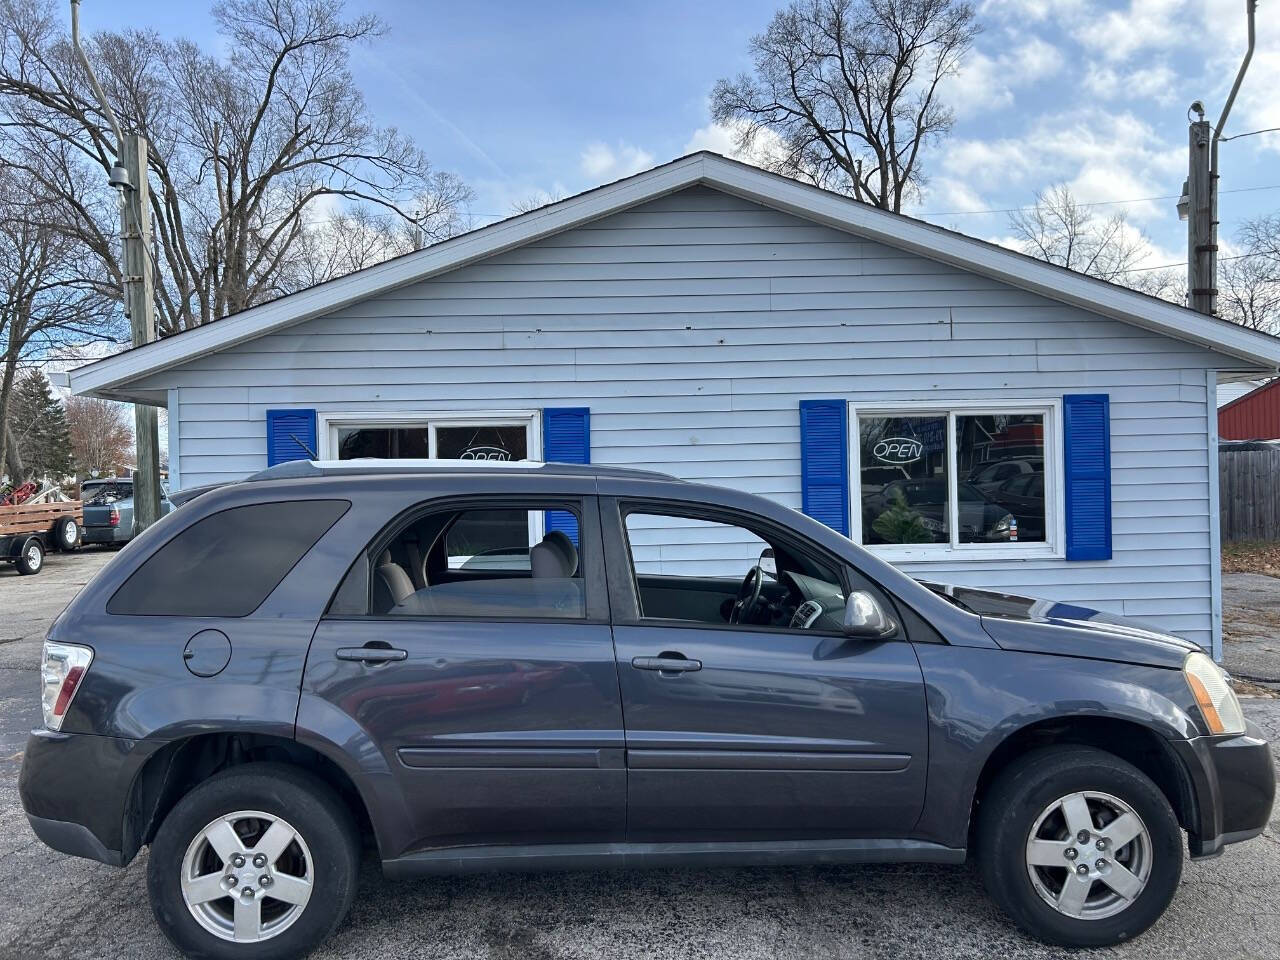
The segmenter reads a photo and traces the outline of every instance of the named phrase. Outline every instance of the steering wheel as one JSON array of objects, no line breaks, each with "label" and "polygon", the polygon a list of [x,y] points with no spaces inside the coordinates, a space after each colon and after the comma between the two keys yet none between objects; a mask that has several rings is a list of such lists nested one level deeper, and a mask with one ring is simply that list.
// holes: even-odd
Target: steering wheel
[{"label": "steering wheel", "polygon": [[763,581],[763,575],[760,565],[756,564],[747,573],[739,590],[730,614],[729,623],[734,624],[750,622],[750,618],[755,612],[760,599]]}]

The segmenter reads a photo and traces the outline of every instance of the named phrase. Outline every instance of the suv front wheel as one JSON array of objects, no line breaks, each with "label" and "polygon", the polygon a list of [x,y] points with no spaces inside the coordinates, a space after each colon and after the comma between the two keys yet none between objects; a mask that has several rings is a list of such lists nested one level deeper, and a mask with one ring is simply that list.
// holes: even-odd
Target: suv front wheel
[{"label": "suv front wheel", "polygon": [[346,806],[321,780],[302,770],[281,764],[256,763],[218,773],[183,797],[164,820],[152,844],[148,872],[148,888],[153,912],[166,937],[187,956],[220,960],[302,957],[326,939],[345,917],[354,896],[359,854],[358,834]]},{"label": "suv front wheel", "polygon": [[977,825],[978,862],[989,894],[1021,928],[1040,940],[1067,947],[1095,947],[1119,943],[1143,932],[1163,914],[1178,887],[1183,861],[1181,828],[1165,795],[1142,771],[1114,755],[1089,747],[1058,747],[1033,751],[1013,763],[996,778],[981,802]]}]

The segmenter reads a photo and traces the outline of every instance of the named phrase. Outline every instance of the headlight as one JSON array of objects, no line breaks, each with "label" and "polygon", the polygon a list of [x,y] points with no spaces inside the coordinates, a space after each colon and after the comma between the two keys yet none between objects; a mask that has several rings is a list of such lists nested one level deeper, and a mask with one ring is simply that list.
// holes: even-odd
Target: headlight
[{"label": "headlight", "polygon": [[58,731],[80,683],[93,658],[93,650],[84,646],[60,643],[46,640],[44,644],[41,667],[42,693],[41,697],[44,723],[49,730]]},{"label": "headlight", "polygon": [[1245,732],[1245,723],[1239,702],[1225,674],[1209,656],[1200,652],[1193,652],[1186,658],[1183,670],[1189,686],[1209,730],[1213,734],[1228,734],[1237,735]]}]

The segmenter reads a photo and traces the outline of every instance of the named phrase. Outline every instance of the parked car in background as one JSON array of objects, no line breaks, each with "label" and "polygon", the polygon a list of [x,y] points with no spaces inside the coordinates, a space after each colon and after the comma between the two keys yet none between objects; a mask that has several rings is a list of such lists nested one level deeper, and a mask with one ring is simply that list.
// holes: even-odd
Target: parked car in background
[{"label": "parked car in background", "polygon": [[[896,480],[886,485],[876,495],[863,498],[863,536],[867,542],[912,542],[883,537],[875,522],[881,515],[894,508],[906,509],[919,518],[921,534],[915,542],[945,542],[949,540],[948,485],[944,477],[930,477],[922,479]],[[1004,542],[1017,539],[1018,530],[1012,514],[972,485],[964,482],[958,484],[959,522],[960,541],[965,543]]]},{"label": "parked car in background", "polygon": [[1031,458],[1014,458],[985,463],[976,467],[969,473],[968,482],[984,494],[990,494],[1015,477],[1033,474],[1043,474],[1044,466],[1043,459]]},{"label": "parked car in background", "polygon": [[[85,480],[81,485],[81,499],[84,505],[83,544],[123,545],[133,537],[133,482],[131,476]],[[161,514],[166,514],[173,509],[173,504],[169,501],[167,488],[162,483]]]},{"label": "parked car in background", "polygon": [[1021,540],[1043,541],[1046,535],[1045,526],[1044,473],[1022,473],[1006,481],[990,494],[991,499],[1014,516],[1018,522],[1018,530]]},{"label": "parked car in background", "polygon": [[[147,530],[84,588],[49,629],[41,670],[44,725],[29,738],[20,777],[20,798],[36,834],[54,849],[121,867],[150,843],[147,885],[155,919],[180,951],[203,958],[298,958],[330,936],[353,903],[362,843],[373,845],[388,877],[510,869],[910,861],[959,864],[972,854],[989,891],[1013,921],[1044,941],[1072,947],[1117,944],[1141,933],[1162,914],[1180,886],[1184,834],[1193,861],[1260,834],[1268,822],[1276,786],[1268,744],[1245,717],[1223,671],[1195,644],[1084,607],[919,583],[816,521],[760,497],[629,469],[560,465],[390,462],[289,463],[195,498]],[[492,550],[519,548],[527,563],[470,568],[448,544],[469,528]]]}]

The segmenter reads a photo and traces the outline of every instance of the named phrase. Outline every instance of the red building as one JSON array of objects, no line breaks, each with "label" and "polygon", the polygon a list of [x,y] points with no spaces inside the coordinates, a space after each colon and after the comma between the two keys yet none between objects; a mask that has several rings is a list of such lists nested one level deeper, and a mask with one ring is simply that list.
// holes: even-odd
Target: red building
[{"label": "red building", "polygon": [[1275,379],[1219,408],[1219,439],[1224,440],[1267,440],[1280,439],[1280,379]]}]

